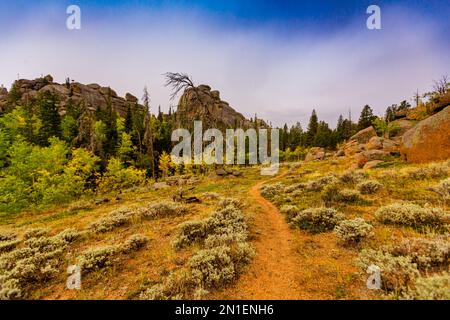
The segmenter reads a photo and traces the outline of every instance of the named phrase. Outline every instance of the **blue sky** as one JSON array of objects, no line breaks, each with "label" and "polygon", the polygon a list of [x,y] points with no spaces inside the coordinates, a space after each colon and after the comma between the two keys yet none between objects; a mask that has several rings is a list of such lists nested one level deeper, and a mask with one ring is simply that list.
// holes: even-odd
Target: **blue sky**
[{"label": "blue sky", "polygon": [[[161,105],[165,111],[171,102],[161,74],[168,71],[190,73],[197,83],[207,83],[221,92],[221,96],[235,108],[250,118],[254,113],[279,125],[300,121],[305,125],[312,108],[317,108],[320,118],[333,123],[340,113],[347,114],[350,108],[355,116],[367,102],[380,114],[389,105],[412,97],[414,91],[418,89],[423,92],[429,90],[433,80],[450,73],[450,18],[450,4],[448,0],[368,1],[332,1],[328,0],[292,1],[180,1],[55,1],[0,0],[0,26],[2,33],[0,44],[0,83],[8,87],[17,77],[34,78],[51,72],[60,83],[68,76],[80,82],[109,85],[121,94],[129,91],[139,97],[145,84],[149,87],[154,105]],[[64,9],[71,4],[79,5],[82,11],[82,30],[68,31],[65,27],[66,14]],[[380,5],[382,14],[382,30],[367,30],[366,25],[366,7],[371,4]]]}]

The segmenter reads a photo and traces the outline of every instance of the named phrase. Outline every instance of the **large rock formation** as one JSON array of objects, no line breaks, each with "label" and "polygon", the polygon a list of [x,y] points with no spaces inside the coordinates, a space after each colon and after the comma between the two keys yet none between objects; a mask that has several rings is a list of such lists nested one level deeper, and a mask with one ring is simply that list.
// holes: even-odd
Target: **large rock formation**
[{"label": "large rock formation", "polygon": [[[56,95],[59,99],[59,105],[62,115],[69,100],[76,104],[81,103],[89,110],[94,111],[98,108],[104,108],[110,100],[113,110],[124,116],[129,105],[135,105],[139,99],[129,93],[126,94],[126,98],[119,97],[116,92],[108,87],[103,87],[97,84],[90,84],[86,85],[76,82],[61,84],[54,82],[52,76],[48,75],[43,78],[39,78],[32,80],[22,79],[15,81],[14,85],[20,94],[22,102],[32,102],[41,93],[47,91]],[[0,93],[0,113],[4,110],[7,104],[6,97],[7,91],[1,88]]]},{"label": "large rock formation", "polygon": [[410,162],[424,162],[442,160],[450,158],[450,105],[442,111],[419,122],[416,126],[409,130],[403,135],[401,149],[402,158]]},{"label": "large rock formation", "polygon": [[[236,128],[249,128],[255,125],[234,109],[226,102],[221,100],[219,91],[213,90],[207,85],[201,85],[194,88],[188,88],[181,96],[176,114],[177,122],[177,126],[192,129],[195,120],[201,120],[203,123],[203,129],[212,128],[216,128],[220,130]],[[263,121],[259,120],[258,124],[261,128],[267,126]]]}]

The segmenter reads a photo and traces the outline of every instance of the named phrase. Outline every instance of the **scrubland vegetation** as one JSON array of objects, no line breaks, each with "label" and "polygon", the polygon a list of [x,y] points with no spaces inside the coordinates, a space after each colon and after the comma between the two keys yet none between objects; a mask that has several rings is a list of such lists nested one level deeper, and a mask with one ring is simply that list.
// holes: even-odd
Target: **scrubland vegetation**
[{"label": "scrubland vegetation", "polygon": [[[366,271],[370,265],[377,265],[381,270],[382,287],[380,291],[371,291],[359,296],[388,299],[448,299],[450,290],[448,273],[450,253],[449,230],[450,217],[448,209],[448,181],[450,173],[450,161],[417,165],[408,165],[400,161],[394,161],[383,167],[370,170],[347,170],[344,162],[330,160],[304,164],[295,170],[290,170],[286,176],[276,182],[264,185],[261,194],[278,206],[292,228],[301,230],[299,235],[305,232],[311,234],[310,238],[319,243],[323,241],[321,236],[333,232],[335,237],[326,236],[328,240],[334,242],[333,247],[338,251],[351,250],[353,258],[353,264],[359,267],[360,289],[364,287],[364,282],[367,278]],[[340,286],[338,291],[344,291],[350,294],[351,289],[345,290]]]}]

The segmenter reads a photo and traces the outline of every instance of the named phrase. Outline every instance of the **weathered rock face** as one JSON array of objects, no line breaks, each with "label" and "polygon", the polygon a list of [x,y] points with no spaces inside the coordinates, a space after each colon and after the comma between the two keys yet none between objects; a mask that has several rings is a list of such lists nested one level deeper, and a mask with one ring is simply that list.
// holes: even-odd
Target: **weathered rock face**
[{"label": "weathered rock face", "polygon": [[354,135],[348,140],[351,140],[356,141],[361,144],[367,143],[371,138],[377,136],[375,129],[371,126],[372,127],[369,127],[360,131]]},{"label": "weathered rock face", "polygon": [[[94,111],[98,108],[105,108],[109,99],[111,101],[112,109],[123,116],[125,115],[128,107],[136,104],[138,100],[136,97],[128,93],[126,95],[126,99],[119,97],[115,91],[107,87],[103,87],[97,84],[90,84],[86,85],[76,82],[72,82],[68,84],[61,84],[54,82],[52,77],[49,75],[45,77],[32,80],[23,79],[15,81],[15,85],[20,92],[22,101],[32,101],[37,98],[39,93],[48,91],[58,96],[60,101],[59,106],[62,114],[65,112],[65,108],[69,100],[76,104],[78,103],[82,104],[89,110]],[[3,111],[6,106],[6,102],[5,91],[0,92],[0,111]]]},{"label": "weathered rock face", "polygon": [[400,119],[392,122],[392,125],[398,129],[395,130],[390,134],[391,138],[394,138],[402,136],[409,130],[415,126],[416,122],[414,121],[404,119]]},{"label": "weathered rock face", "polygon": [[311,148],[305,158],[305,161],[309,161],[320,160],[324,159],[326,155],[324,148],[316,147],[312,148]]},{"label": "weathered rock face", "polygon": [[421,121],[414,127],[406,132],[403,136],[400,150],[403,158],[410,162],[424,162],[442,160],[450,158],[450,105],[442,111],[426,119]]},{"label": "weathered rock face", "polygon": [[[221,100],[219,91],[211,91],[210,87],[206,85],[201,85],[197,87],[185,90],[184,94],[181,96],[176,114],[177,122],[178,126],[191,129],[195,120],[201,120],[203,123],[203,129],[210,128],[216,128],[220,130],[236,128],[242,128],[244,129],[253,127],[253,124],[242,115],[235,110],[226,102]],[[261,121],[260,126],[265,127],[268,125]]]},{"label": "weathered rock face", "polygon": [[391,153],[398,153],[399,151],[399,145],[395,141],[388,139],[376,136],[377,137],[372,137],[365,146],[366,151],[367,150],[382,150]]}]

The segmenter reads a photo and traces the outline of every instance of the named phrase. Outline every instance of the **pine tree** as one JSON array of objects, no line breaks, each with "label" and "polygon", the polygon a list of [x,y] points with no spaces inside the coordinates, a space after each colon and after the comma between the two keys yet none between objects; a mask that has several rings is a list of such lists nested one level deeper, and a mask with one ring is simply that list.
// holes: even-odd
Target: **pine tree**
[{"label": "pine tree", "polygon": [[362,130],[371,126],[372,126],[373,121],[376,119],[376,116],[374,116],[373,111],[370,107],[369,105],[365,105],[362,110],[360,116],[358,123],[358,130]]},{"label": "pine tree", "polygon": [[146,149],[146,153],[149,159],[150,165],[150,173],[152,177],[155,177],[155,165],[154,160],[153,135],[151,121],[152,118],[150,108],[150,100],[148,90],[146,86],[144,89],[143,102],[146,113],[144,122],[144,126],[145,130],[143,143]]},{"label": "pine tree", "polygon": [[315,137],[317,133],[318,127],[318,118],[315,109],[313,109],[312,114],[310,118],[308,127],[306,135],[306,142],[307,146],[312,146],[314,142]]},{"label": "pine tree", "polygon": [[133,115],[130,104],[129,106],[128,104],[126,115],[125,118],[124,129],[126,133],[130,133],[132,131],[133,127]]},{"label": "pine tree", "polygon": [[58,98],[53,94],[48,91],[45,91],[38,96],[38,114],[41,121],[41,127],[38,133],[38,141],[41,146],[49,146],[49,138],[54,137],[61,138],[61,119],[59,114],[58,105]]}]

